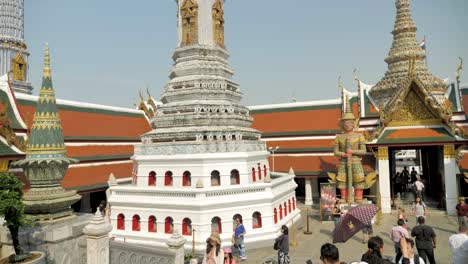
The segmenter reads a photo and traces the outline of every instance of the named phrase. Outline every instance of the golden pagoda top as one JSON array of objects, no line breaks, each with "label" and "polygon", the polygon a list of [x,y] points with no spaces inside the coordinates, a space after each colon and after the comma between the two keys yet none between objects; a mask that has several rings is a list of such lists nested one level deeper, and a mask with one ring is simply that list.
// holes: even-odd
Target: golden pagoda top
[{"label": "golden pagoda top", "polygon": [[385,62],[389,65],[384,77],[369,91],[371,96],[378,106],[385,106],[391,98],[400,88],[400,83],[408,77],[408,70],[410,67],[410,60],[412,64],[412,70],[415,78],[419,79],[424,88],[434,95],[441,104],[444,99],[444,95],[448,85],[441,79],[434,76],[429,72],[425,63],[426,54],[418,42],[416,36],[417,29],[410,12],[410,0],[396,0],[396,17],[393,32],[393,42]]}]

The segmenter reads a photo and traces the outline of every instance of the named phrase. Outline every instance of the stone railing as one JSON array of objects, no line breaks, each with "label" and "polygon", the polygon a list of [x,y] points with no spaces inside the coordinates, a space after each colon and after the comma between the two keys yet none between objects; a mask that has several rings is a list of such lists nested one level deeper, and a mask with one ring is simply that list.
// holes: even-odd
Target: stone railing
[{"label": "stone railing", "polygon": [[233,141],[218,141],[208,142],[204,141],[200,142],[179,142],[157,143],[145,143],[141,145],[135,146],[135,155],[160,155],[183,154],[196,154],[226,152],[246,152],[265,151],[266,147],[265,143],[261,141],[245,141],[235,140]]}]

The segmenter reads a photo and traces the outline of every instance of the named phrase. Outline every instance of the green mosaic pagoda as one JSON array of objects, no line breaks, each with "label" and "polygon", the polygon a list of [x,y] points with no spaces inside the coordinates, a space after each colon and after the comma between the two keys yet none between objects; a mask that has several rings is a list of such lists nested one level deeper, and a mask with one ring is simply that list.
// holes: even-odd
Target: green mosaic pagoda
[{"label": "green mosaic pagoda", "polygon": [[57,111],[55,93],[52,83],[51,75],[49,49],[46,43],[42,85],[39,96],[27,147],[25,159],[14,163],[15,166],[22,167],[30,183],[30,188],[23,196],[24,202],[26,206],[25,212],[30,215],[36,220],[40,222],[45,222],[54,221],[74,215],[70,206],[79,200],[80,196],[74,191],[66,190],[62,188],[61,183],[70,163],[76,163],[78,160],[66,158],[66,152],[60,119],[59,115]]}]

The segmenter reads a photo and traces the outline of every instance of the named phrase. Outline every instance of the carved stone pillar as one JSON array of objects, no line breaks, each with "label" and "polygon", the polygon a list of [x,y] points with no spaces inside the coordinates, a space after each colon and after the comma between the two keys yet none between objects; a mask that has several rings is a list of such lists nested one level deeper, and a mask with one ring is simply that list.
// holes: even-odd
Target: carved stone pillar
[{"label": "carved stone pillar", "polygon": [[391,203],[390,180],[390,171],[389,162],[388,147],[378,147],[378,159],[379,187],[379,191],[381,198],[381,207],[382,213],[391,213]]},{"label": "carved stone pillar", "polygon": [[310,179],[305,179],[305,205],[311,205],[313,204],[312,195],[312,180]]},{"label": "carved stone pillar", "polygon": [[168,247],[169,245],[169,250],[175,253],[174,264],[184,263],[184,245],[186,241],[186,240],[182,235],[181,236],[177,230],[174,230],[173,235],[172,233],[171,237],[167,243]]},{"label": "carved stone pillar", "polygon": [[445,196],[447,212],[450,215],[455,215],[456,213],[455,207],[457,203],[458,191],[457,187],[456,172],[457,167],[456,160],[456,153],[454,145],[444,145],[443,151],[444,157],[444,172],[445,192]]},{"label": "carved stone pillar", "polygon": [[112,230],[112,226],[102,217],[99,211],[97,211],[92,220],[83,230],[83,232],[86,236],[87,240],[87,264],[110,264],[109,255],[109,238],[108,233]]}]

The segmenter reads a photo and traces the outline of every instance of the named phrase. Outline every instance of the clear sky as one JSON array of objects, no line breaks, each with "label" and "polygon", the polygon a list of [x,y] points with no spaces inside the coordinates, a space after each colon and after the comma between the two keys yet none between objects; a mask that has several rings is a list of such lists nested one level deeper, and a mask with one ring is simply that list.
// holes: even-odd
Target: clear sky
[{"label": "clear sky", "polygon": [[[384,74],[386,67],[384,60],[391,45],[395,10],[394,0],[227,0],[225,4],[225,39],[227,48],[231,55],[230,62],[236,73],[234,77],[244,94],[243,104],[254,105],[290,102],[293,95],[299,101],[305,101],[338,98],[337,76],[341,75],[346,88],[353,91],[357,90],[352,73],[354,68],[358,69],[361,80],[370,84],[376,83]],[[25,37],[30,53],[30,79],[37,95],[41,83],[44,43],[48,42],[51,50],[52,76],[58,98],[118,106],[130,107],[134,98],[138,98],[138,90],[149,85],[152,96],[158,99],[167,80],[172,61],[172,52],[177,43],[176,26],[176,4],[174,0],[86,0],[74,1],[52,0],[25,0]],[[426,35],[429,70],[437,76],[453,79],[460,55],[466,62],[461,81],[468,84],[468,17],[465,13],[468,8],[468,0],[412,0],[412,14],[418,29],[418,41]]]}]

